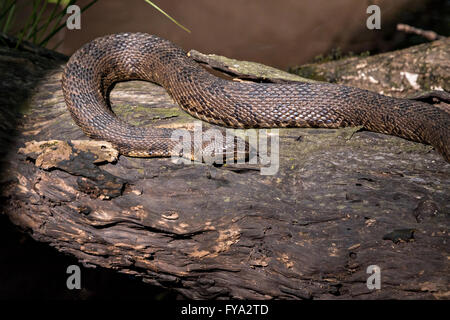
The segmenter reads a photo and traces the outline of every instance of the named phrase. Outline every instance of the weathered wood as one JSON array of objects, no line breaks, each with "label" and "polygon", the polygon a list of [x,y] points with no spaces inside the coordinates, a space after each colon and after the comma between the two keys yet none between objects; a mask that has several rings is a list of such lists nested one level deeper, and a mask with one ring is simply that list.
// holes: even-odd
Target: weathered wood
[{"label": "weathered wood", "polygon": [[[150,284],[172,288],[190,298],[361,298],[449,298],[449,252],[450,166],[431,147],[394,137],[360,131],[351,128],[338,130],[314,129],[280,129],[280,167],[275,175],[261,175],[259,167],[215,166],[204,164],[185,165],[172,163],[169,159],[139,159],[120,156],[116,159],[108,145],[89,141],[72,121],[63,101],[60,84],[63,61],[58,58],[48,58],[29,52],[0,47],[0,69],[5,80],[1,81],[2,212],[33,237],[79,259],[84,264],[102,266],[138,276]],[[314,68],[333,80],[391,94],[406,95],[416,91],[399,73],[419,73],[418,82],[445,88],[450,47],[448,38],[436,42],[379,56],[333,62]],[[143,82],[120,83],[112,92],[113,109],[121,117],[134,124],[145,126],[178,127],[192,126],[194,119],[180,110],[161,87]],[[366,287],[366,268],[377,264],[381,269],[382,289],[371,291]],[[357,70],[358,78],[345,77],[347,68]],[[416,54],[427,63],[419,64],[415,59]],[[377,71],[374,61],[384,65]]]},{"label": "weathered wood", "polygon": [[434,90],[444,90],[450,93],[450,54],[447,50],[450,46],[450,37],[444,39],[392,52],[362,58],[355,57],[319,64],[309,64],[294,68],[290,71],[305,77],[310,77],[316,80],[330,82],[336,82],[347,85],[359,87],[394,97],[406,97],[413,96],[420,92]]},{"label": "weathered wood", "polygon": [[237,60],[213,54],[204,54],[192,49],[188,54],[194,60],[213,69],[237,78],[243,80],[279,83],[296,81],[305,82],[316,82],[316,81],[306,78],[301,77],[295,74],[284,71],[255,62]]}]

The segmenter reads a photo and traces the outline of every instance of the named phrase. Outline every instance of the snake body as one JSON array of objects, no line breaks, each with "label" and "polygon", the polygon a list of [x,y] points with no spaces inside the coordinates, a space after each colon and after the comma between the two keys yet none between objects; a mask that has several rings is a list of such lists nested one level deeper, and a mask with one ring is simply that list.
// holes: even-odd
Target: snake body
[{"label": "snake body", "polygon": [[413,100],[393,98],[353,87],[322,83],[288,83],[284,84],[239,82],[222,79],[211,74],[187,56],[183,50],[170,42],[155,36],[142,33],[122,33],[102,37],[89,42],[72,55],[64,70],[62,85],[65,101],[74,120],[90,138],[110,141],[123,155],[138,156],[169,156],[174,143],[171,137],[172,129],[142,128],[130,125],[116,117],[109,105],[109,92],[115,82],[131,80],[143,80],[161,84],[184,111],[197,118],[221,126],[237,128],[313,127],[336,128],[350,126],[361,126],[370,131],[392,135],[434,146],[450,162],[450,114],[429,104]]}]

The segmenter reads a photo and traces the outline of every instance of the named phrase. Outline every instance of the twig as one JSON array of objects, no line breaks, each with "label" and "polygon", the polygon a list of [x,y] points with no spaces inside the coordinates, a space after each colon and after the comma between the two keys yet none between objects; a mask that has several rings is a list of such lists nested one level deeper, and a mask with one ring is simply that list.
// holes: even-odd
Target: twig
[{"label": "twig", "polygon": [[402,31],[406,33],[411,33],[419,35],[425,38],[430,41],[433,41],[439,39],[444,38],[444,36],[440,35],[433,31],[429,30],[424,30],[405,24],[397,24],[397,29],[398,31]]}]

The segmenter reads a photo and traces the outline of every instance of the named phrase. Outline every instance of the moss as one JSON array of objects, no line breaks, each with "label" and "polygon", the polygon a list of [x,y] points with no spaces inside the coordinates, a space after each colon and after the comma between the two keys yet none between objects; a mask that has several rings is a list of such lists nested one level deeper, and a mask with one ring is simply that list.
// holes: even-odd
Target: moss
[{"label": "moss", "polygon": [[330,52],[329,53],[325,55],[321,54],[313,58],[313,63],[323,63],[332,61],[336,61],[352,57],[365,57],[370,56],[370,52],[369,51],[365,51],[358,54],[356,54],[351,51],[347,52],[348,53],[343,53],[340,47],[336,47],[338,48],[332,48]]},{"label": "moss", "polygon": [[314,82],[313,80],[295,75],[291,72],[284,71],[268,66],[259,63],[248,61],[243,61],[237,60],[214,54],[206,55],[192,49],[189,53],[190,56],[195,57],[201,57],[201,61],[214,61],[213,65],[217,63],[222,66],[227,66],[228,71],[232,73],[236,72],[238,74],[242,75],[246,75],[250,77],[254,77],[262,79],[277,79],[289,81],[309,82],[310,83]]},{"label": "moss", "polygon": [[[183,116],[188,116],[185,112],[178,107],[173,107],[175,108],[151,108],[151,114],[153,115],[152,120],[159,119],[164,119]],[[145,108],[147,111],[148,113],[148,108]]]},{"label": "moss", "polygon": [[333,61],[343,60],[351,58],[360,57],[366,57],[370,55],[370,51],[366,51],[359,54],[355,54],[352,52],[344,53],[338,48],[333,50],[327,55],[322,55],[316,56],[311,64],[307,64],[300,66],[291,67],[287,70],[291,73],[307,78],[312,79],[316,81],[327,82],[337,82],[337,80],[341,78],[341,75],[348,72],[348,66],[344,63],[345,64],[334,65],[331,72],[326,68],[321,65]]},{"label": "moss", "polygon": [[190,116],[178,107],[176,106],[169,108],[154,108],[142,105],[138,105],[134,106],[126,104],[122,105],[116,105],[113,109],[117,116],[130,123],[134,125],[143,125],[148,124],[149,121],[154,121],[168,119],[176,117],[179,117],[183,120],[188,119],[192,119]]},{"label": "moss", "polygon": [[48,142],[43,144],[38,147],[43,150],[50,147],[57,145],[60,141],[55,141],[53,142]]},{"label": "moss", "polygon": [[312,79],[318,81],[326,81],[326,79],[323,75],[318,73],[316,68],[314,66],[310,65],[304,65],[304,66],[289,68],[289,72],[297,75],[301,77]]}]

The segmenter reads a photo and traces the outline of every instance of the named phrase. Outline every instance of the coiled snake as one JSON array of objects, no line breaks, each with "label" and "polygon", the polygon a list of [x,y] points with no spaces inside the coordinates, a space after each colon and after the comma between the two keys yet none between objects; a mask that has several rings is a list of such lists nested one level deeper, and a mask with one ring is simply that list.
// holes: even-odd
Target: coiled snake
[{"label": "coiled snake", "polygon": [[387,97],[373,92],[352,87],[322,83],[289,83],[285,84],[236,82],[219,78],[211,74],[188,57],[184,51],[170,42],[155,36],[141,33],[123,33],[106,36],[89,42],[72,55],[64,70],[62,85],[65,101],[74,120],[90,138],[110,141],[123,155],[138,156],[169,156],[175,142],[171,138],[172,130],[142,128],[130,125],[116,117],[109,106],[108,99],[110,89],[115,82],[130,80],[146,80],[162,85],[183,110],[199,119],[222,126],[238,128],[311,127],[335,128],[349,126],[361,126],[370,131],[388,134],[432,145],[450,162],[450,114],[429,104],[417,101]]}]

